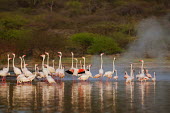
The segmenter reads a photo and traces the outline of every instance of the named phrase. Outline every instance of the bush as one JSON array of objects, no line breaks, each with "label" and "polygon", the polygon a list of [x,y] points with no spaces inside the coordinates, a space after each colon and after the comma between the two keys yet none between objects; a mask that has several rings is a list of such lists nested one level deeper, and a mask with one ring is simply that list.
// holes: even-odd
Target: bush
[{"label": "bush", "polygon": [[87,53],[94,54],[98,54],[102,52],[106,53],[107,54],[120,53],[122,50],[112,38],[96,34],[90,33],[77,33],[79,34],[75,34],[71,36],[71,39],[74,44],[75,45],[73,45],[76,50],[83,52],[83,54]]}]

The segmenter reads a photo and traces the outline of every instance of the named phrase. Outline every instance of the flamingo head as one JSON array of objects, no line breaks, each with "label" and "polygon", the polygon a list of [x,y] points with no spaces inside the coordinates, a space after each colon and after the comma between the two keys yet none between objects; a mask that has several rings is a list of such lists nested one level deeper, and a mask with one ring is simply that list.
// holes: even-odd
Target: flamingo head
[{"label": "flamingo head", "polygon": [[71,52],[72,55],[75,55],[73,54],[75,53]]},{"label": "flamingo head", "polygon": [[9,57],[9,54],[6,55]]},{"label": "flamingo head", "polygon": [[63,53],[59,52],[57,53],[61,54]]},{"label": "flamingo head", "polygon": [[19,58],[22,59],[21,55]]},{"label": "flamingo head", "polygon": [[104,53],[101,53],[100,56],[104,55]]},{"label": "flamingo head", "polygon": [[13,56],[15,56],[15,53],[12,53]]},{"label": "flamingo head", "polygon": [[39,56],[44,57],[46,56],[43,54]]},{"label": "flamingo head", "polygon": [[49,55],[48,51],[47,53],[46,51],[45,54]]},{"label": "flamingo head", "polygon": [[115,60],[116,60],[115,56],[114,59]]},{"label": "flamingo head", "polygon": [[35,64],[35,66],[38,66],[38,64]]},{"label": "flamingo head", "polygon": [[85,57],[81,57],[84,59],[85,59]]},{"label": "flamingo head", "polygon": [[145,62],[143,60],[139,60],[141,62]]},{"label": "flamingo head", "polygon": [[23,57],[27,56],[25,55],[21,56]]}]

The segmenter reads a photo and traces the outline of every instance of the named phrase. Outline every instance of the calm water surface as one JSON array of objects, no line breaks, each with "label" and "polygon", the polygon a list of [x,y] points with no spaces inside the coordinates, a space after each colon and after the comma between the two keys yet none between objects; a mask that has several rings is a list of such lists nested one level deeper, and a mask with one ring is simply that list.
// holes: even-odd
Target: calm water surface
[{"label": "calm water surface", "polygon": [[[41,112],[46,113],[103,113],[170,113],[170,73],[169,69],[163,70],[151,69],[151,73],[156,70],[157,74],[157,81],[153,82],[149,81],[145,83],[143,83],[136,81],[131,84],[126,84],[123,78],[123,71],[119,70],[119,81],[110,80],[112,81],[105,81],[107,80],[102,81],[95,79],[91,79],[88,81],[83,82],[79,81],[73,81],[71,76],[68,74],[64,81],[59,81],[55,84],[51,85],[43,81],[35,81],[31,84],[16,85],[16,81],[15,78],[7,78],[7,82],[0,82],[0,113],[10,112],[15,113],[33,113],[31,112],[37,113]],[[98,68],[92,70],[97,73]]]}]

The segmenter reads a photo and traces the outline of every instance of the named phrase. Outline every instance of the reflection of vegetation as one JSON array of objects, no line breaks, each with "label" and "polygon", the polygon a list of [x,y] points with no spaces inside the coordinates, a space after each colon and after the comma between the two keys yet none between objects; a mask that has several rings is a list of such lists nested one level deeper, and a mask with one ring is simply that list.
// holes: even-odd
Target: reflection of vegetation
[{"label": "reflection of vegetation", "polygon": [[[82,1],[74,0],[9,0],[0,0],[0,40],[1,47],[0,52],[2,56],[8,52],[15,52],[19,54],[27,54],[31,56],[37,56],[44,51],[48,51],[52,53],[56,53],[56,51],[62,51],[67,52],[74,51],[78,53],[79,55],[88,53],[93,54],[104,52],[110,54],[119,53],[127,49],[128,44],[136,39],[136,32],[134,26],[142,19],[147,17],[151,15],[157,16],[161,16],[166,14],[169,10],[170,0],[104,0],[80,0]],[[77,38],[74,37],[81,37],[81,39]],[[71,42],[76,42],[76,46],[75,44]]]}]

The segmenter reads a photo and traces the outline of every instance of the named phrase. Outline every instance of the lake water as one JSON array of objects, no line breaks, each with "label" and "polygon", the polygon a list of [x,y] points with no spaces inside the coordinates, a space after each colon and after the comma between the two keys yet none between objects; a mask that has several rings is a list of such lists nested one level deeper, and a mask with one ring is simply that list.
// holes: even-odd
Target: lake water
[{"label": "lake water", "polygon": [[[170,113],[170,72],[169,68],[150,68],[150,73],[156,72],[157,82],[148,81],[142,83],[135,80],[132,84],[126,84],[123,78],[123,70],[119,66],[118,69],[119,81],[112,80],[108,81],[105,79],[101,81],[97,79],[91,79],[87,81],[82,82],[77,80],[73,81],[71,75],[67,75],[67,76],[63,81],[59,81],[55,84],[49,84],[43,81],[35,81],[31,84],[27,83],[28,84],[17,85],[14,77],[8,77],[6,82],[0,82],[0,113],[10,112],[15,113],[37,113],[41,112],[46,113],[103,113]],[[97,73],[99,67],[93,66],[95,67],[91,69],[93,73]]]}]

